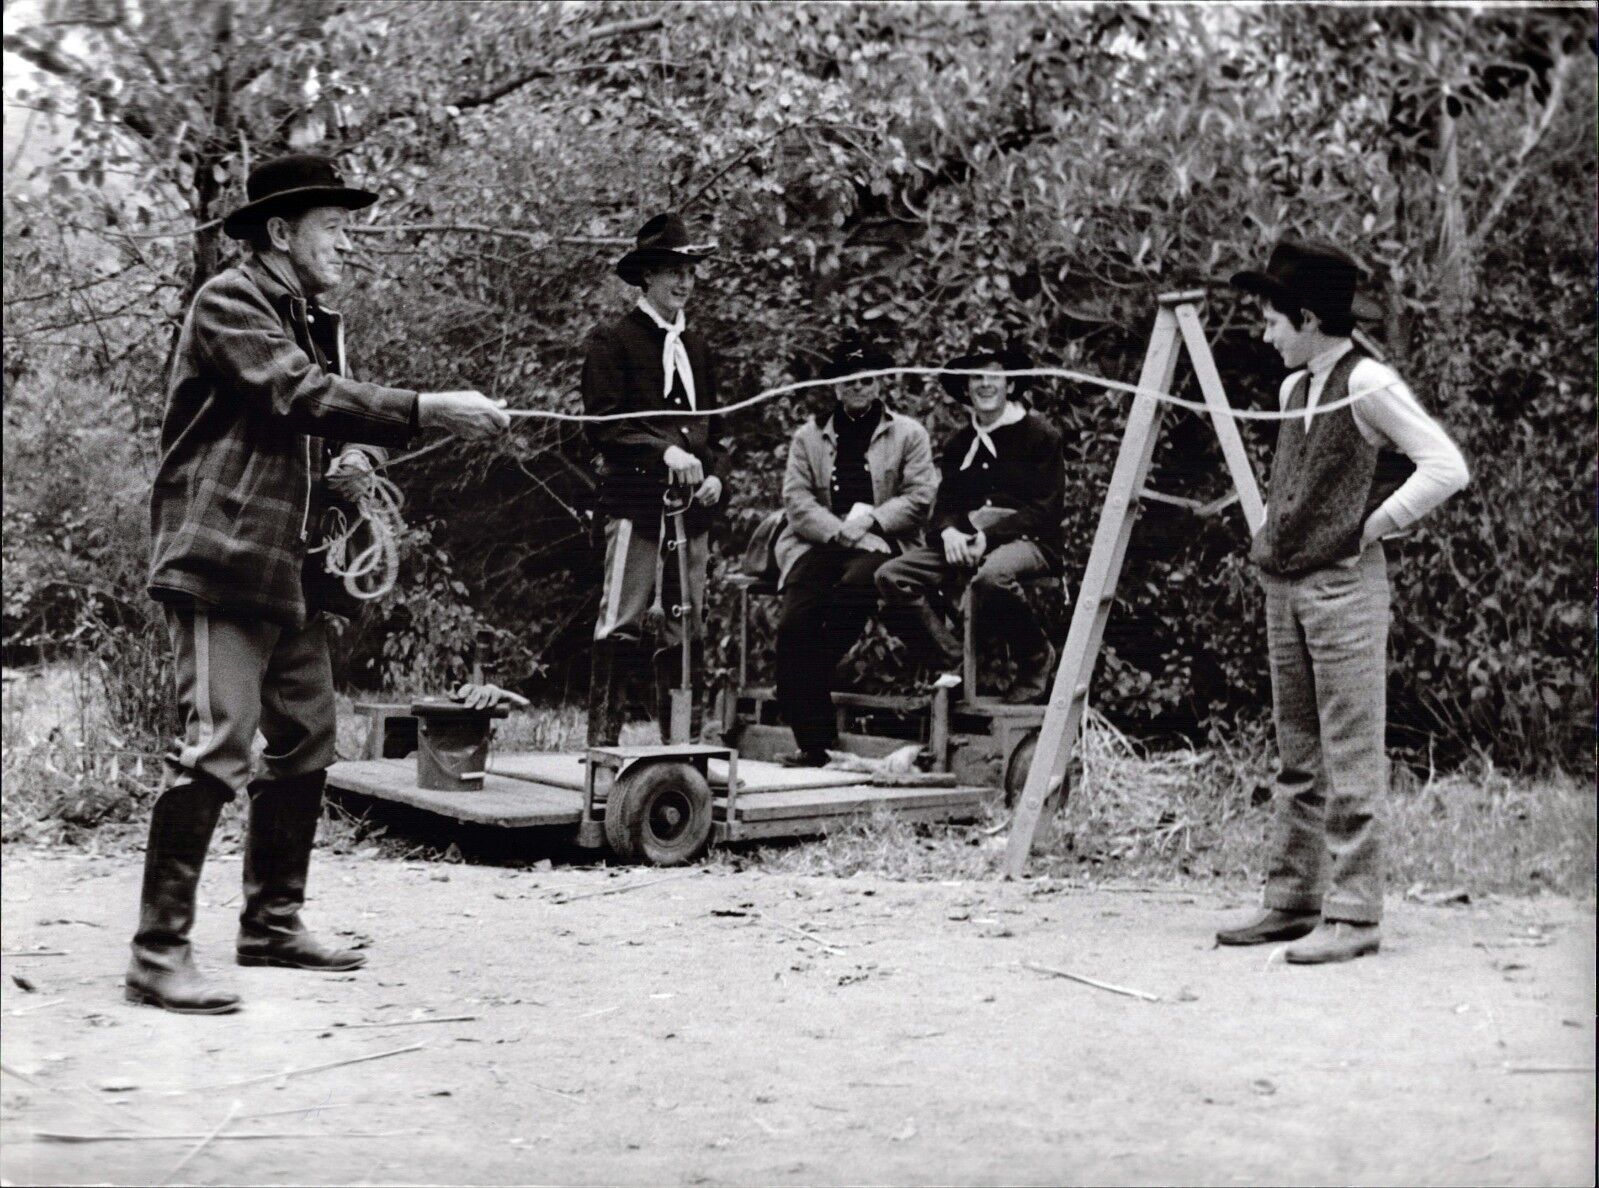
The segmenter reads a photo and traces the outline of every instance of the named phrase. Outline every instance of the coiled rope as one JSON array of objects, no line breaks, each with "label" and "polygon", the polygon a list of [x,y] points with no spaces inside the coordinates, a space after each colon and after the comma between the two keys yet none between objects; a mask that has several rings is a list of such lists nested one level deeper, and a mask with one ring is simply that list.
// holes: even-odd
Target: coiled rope
[{"label": "coiled rope", "polygon": [[[341,578],[346,591],[357,600],[370,601],[381,597],[393,588],[399,572],[399,541],[405,526],[400,510],[404,498],[396,484],[382,475],[369,471],[346,472],[348,480],[356,488],[352,501],[358,514],[353,521],[338,507],[330,510],[331,530],[321,545],[310,552],[326,552],[324,564],[327,572]],[[357,544],[364,535],[365,544]]]},{"label": "coiled rope", "polygon": [[[766,389],[742,400],[710,410],[662,409],[605,414],[570,413],[537,409],[505,409],[509,417],[519,420],[541,420],[585,424],[679,417],[721,416],[749,409],[790,393],[890,376],[999,375],[1008,378],[1062,378],[1111,392],[1125,393],[1201,413],[1255,421],[1280,421],[1312,415],[1305,410],[1259,410],[1216,407],[1166,392],[1066,368],[1048,367],[1014,369],[896,366],[833,377],[802,380]],[[399,570],[398,541],[404,525],[398,511],[403,498],[392,482],[372,472],[355,501],[361,516],[351,524],[340,514],[334,534],[325,542],[327,571],[343,578],[347,592],[364,602],[381,597],[392,588]],[[1348,393],[1344,398],[1317,405],[1315,415],[1343,408],[1403,382],[1397,378]],[[415,459],[442,447],[452,439],[446,438],[381,464],[381,470]],[[350,542],[366,527],[370,542],[350,559]],[[368,579],[373,572],[379,575],[375,583]]]}]

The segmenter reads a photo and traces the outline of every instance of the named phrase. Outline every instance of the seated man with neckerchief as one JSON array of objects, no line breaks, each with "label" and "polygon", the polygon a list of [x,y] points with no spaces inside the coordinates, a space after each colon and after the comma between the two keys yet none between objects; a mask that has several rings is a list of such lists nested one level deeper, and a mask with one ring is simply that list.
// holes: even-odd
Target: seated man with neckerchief
[{"label": "seated man with neckerchief", "polygon": [[[1044,694],[1057,656],[1025,599],[1024,581],[1059,570],[1060,532],[1064,502],[1064,466],[1061,435],[1046,418],[1017,399],[1027,389],[1026,377],[985,376],[941,375],[947,392],[970,407],[971,421],[945,444],[940,463],[941,482],[933,515],[933,544],[911,549],[879,569],[875,578],[887,621],[920,623],[951,669],[961,661],[961,643],[936,614],[894,614],[894,608],[925,608],[927,593],[941,586],[951,574],[969,575],[981,618],[1009,642],[1018,670],[1005,700],[1018,705],[1035,701]],[[1021,348],[983,337],[970,352],[945,365],[954,369],[1026,370],[1033,364]]]}]

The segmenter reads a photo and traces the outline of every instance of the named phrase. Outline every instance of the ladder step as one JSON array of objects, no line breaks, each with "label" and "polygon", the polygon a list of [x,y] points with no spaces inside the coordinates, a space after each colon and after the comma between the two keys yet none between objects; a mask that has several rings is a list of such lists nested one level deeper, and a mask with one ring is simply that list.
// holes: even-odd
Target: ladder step
[{"label": "ladder step", "polygon": [[1157,491],[1152,488],[1144,487],[1139,490],[1137,497],[1196,511],[1204,506],[1203,502],[1192,498],[1176,496]]}]

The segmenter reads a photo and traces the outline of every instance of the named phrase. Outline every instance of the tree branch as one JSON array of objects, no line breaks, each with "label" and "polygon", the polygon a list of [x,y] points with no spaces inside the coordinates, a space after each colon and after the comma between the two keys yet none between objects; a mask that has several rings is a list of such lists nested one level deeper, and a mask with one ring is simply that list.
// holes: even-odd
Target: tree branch
[{"label": "tree branch", "polygon": [[[564,67],[540,66],[533,68],[482,93],[464,95],[448,101],[443,105],[465,111],[493,104],[533,82],[576,70],[612,65],[608,62]],[[596,27],[567,41],[552,57],[558,58],[584,46],[627,34],[661,27],[664,23],[664,14],[658,13],[650,16],[618,21]],[[415,113],[414,103],[401,107],[395,107],[362,122],[361,129],[363,135],[369,135],[379,127]]]},{"label": "tree branch", "polygon": [[1565,86],[1571,56],[1556,51],[1556,63],[1551,77],[1549,93],[1535,122],[1527,128],[1507,173],[1485,212],[1469,235],[1467,242],[1474,247],[1479,246],[1502,213],[1526,174],[1526,162],[1542,141],[1564,101]]},{"label": "tree branch", "polygon": [[[664,14],[658,13],[651,16],[619,21],[597,27],[575,37],[561,48],[560,54],[564,55],[585,45],[630,33],[640,32],[661,27],[664,23]],[[549,76],[553,71],[548,67],[537,67],[481,95],[464,97],[455,101],[451,105],[463,110],[489,105],[511,94],[532,82]]]},{"label": "tree branch", "polygon": [[8,307],[61,297],[69,293],[81,291],[116,279],[124,275],[135,266],[130,263],[115,272],[86,281],[70,287],[48,290],[16,297],[5,298],[3,304]]}]

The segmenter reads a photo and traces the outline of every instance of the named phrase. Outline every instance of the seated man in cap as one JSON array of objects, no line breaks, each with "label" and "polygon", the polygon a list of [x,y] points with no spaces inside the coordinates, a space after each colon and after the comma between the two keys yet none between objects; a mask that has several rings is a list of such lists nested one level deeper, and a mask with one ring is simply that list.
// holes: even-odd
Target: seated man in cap
[{"label": "seated man in cap", "polygon": [[[588,745],[615,745],[622,725],[625,673],[640,660],[647,619],[662,618],[652,663],[663,742],[670,733],[670,689],[679,682],[681,632],[690,631],[696,672],[702,669],[704,592],[708,556],[707,533],[711,515],[724,496],[722,479],[713,471],[718,457],[711,416],[698,415],[716,407],[717,373],[714,356],[702,337],[685,326],[684,308],[694,289],[696,265],[714,251],[714,243],[692,243],[681,217],[663,213],[648,220],[638,232],[637,245],[615,265],[618,276],[642,292],[633,310],[594,329],[589,340],[580,384],[586,412],[597,415],[648,412],[683,414],[590,423],[586,431],[599,456],[598,510],[606,518],[604,576],[591,663]],[[689,591],[680,592],[676,539],[663,502],[668,496],[690,502],[685,518]],[[695,721],[703,710],[695,696]]]},{"label": "seated man in cap", "polygon": [[[264,163],[247,178],[248,202],[225,218],[225,234],[250,243],[247,259],[204,283],[187,313],[173,360],[151,504],[153,542],[148,592],[164,606],[173,647],[183,733],[168,758],[169,783],[153,805],[138,926],[124,988],[128,999],[183,1013],[225,1013],[237,1009],[238,995],[210,987],[194,966],[189,940],[201,867],[224,802],[247,790],[249,809],[237,959],[240,964],[343,971],[363,965],[364,955],[316,942],[299,919],[327,768],[336,756],[334,695],[324,612],[348,613],[351,607],[311,550],[330,487],[347,487],[423,428],[435,426],[471,438],[502,432],[510,422],[502,406],[474,391],[423,393],[356,381],[348,376],[340,316],[318,302],[342,281],[349,212],[370,205],[376,195],[344,185],[331,159],[298,154]],[[252,780],[252,743],[258,729],[266,741],[263,776]]]},{"label": "seated man in cap", "polygon": [[[1347,960],[1378,951],[1382,898],[1379,814],[1388,782],[1385,743],[1386,642],[1391,608],[1383,538],[1416,522],[1469,481],[1460,452],[1391,368],[1357,348],[1351,340],[1359,305],[1357,264],[1333,245],[1285,241],[1274,248],[1265,271],[1238,272],[1231,283],[1261,299],[1265,338],[1290,370],[1279,391],[1283,409],[1304,414],[1281,422],[1268,491],[1266,520],[1252,542],[1251,557],[1265,576],[1268,638],[1280,772],[1275,787],[1275,825],[1262,911],[1241,925],[1217,932],[1219,944],[1242,945],[1306,939],[1285,951],[1288,963],[1309,964]],[[1406,455],[1415,467],[1401,482],[1390,450]],[[1318,412],[1353,395],[1357,402]]]},{"label": "seated man in cap", "polygon": [[[776,642],[776,691],[784,718],[794,733],[797,751],[782,761],[791,766],[822,766],[837,739],[831,692],[835,668],[856,641],[878,602],[874,578],[880,566],[907,546],[920,545],[937,483],[927,432],[919,423],[885,406],[881,376],[838,385],[836,401],[798,427],[792,439],[782,488],[787,522],[775,545],[783,597]],[[847,342],[836,349],[821,377],[836,378],[893,367],[892,358],[874,346]]]},{"label": "seated man in cap", "polygon": [[[953,574],[969,575],[982,622],[1007,639],[1018,667],[1006,700],[1015,703],[1033,702],[1045,692],[1057,656],[1025,599],[1023,581],[1059,570],[1064,499],[1064,461],[1060,434],[1046,418],[1016,398],[1026,391],[1027,377],[1011,379],[999,374],[940,376],[947,392],[970,406],[971,421],[945,444],[940,463],[941,480],[933,516],[934,544],[911,549],[878,570],[876,580],[887,620],[919,623],[943,664],[951,669],[961,661],[961,643],[927,604],[927,595]],[[1024,370],[1033,366],[1024,350],[987,339],[946,366],[959,369]]]}]

